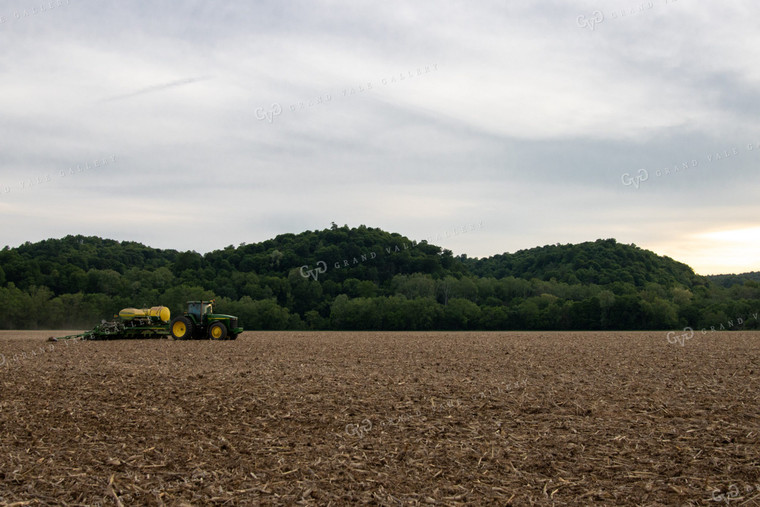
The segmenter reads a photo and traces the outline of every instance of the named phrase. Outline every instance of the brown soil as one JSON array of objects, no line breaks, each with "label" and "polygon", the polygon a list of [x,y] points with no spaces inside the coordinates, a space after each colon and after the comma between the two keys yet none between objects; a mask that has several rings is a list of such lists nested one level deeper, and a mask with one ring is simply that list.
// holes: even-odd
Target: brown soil
[{"label": "brown soil", "polygon": [[277,504],[336,505],[587,504],[673,505],[760,504],[760,408],[760,333],[698,333],[683,345],[667,343],[665,333],[246,333],[233,342],[151,340],[45,343],[51,332],[0,333],[0,503],[4,505],[224,505]]}]

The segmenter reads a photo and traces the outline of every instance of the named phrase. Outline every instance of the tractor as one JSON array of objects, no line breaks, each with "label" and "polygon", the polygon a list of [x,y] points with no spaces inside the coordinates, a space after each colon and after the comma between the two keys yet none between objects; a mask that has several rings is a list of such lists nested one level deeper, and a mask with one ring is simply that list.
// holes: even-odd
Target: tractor
[{"label": "tractor", "polygon": [[182,315],[172,319],[169,328],[171,336],[176,340],[199,339],[207,338],[213,340],[234,340],[244,330],[239,325],[237,317],[223,314],[216,314],[213,310],[214,300],[208,301],[189,301],[187,311]]},{"label": "tractor", "polygon": [[234,340],[243,330],[235,316],[213,313],[214,300],[208,301],[188,301],[188,311],[182,316],[170,320],[170,311],[168,307],[158,306],[144,309],[126,308],[122,310],[109,321],[104,320],[92,330],[81,334],[58,337],[50,337],[49,341],[76,339],[83,340],[101,340],[146,338],[166,338],[170,336],[177,340],[191,339]]}]

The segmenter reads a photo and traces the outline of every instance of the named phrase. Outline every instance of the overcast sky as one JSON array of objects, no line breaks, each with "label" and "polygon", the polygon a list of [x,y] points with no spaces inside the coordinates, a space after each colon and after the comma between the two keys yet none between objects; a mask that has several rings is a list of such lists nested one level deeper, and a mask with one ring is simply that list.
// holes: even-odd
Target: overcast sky
[{"label": "overcast sky", "polygon": [[756,5],[747,0],[720,2],[712,0],[472,2],[461,1],[307,2],[54,0],[50,1],[2,0],[0,4],[0,246],[80,234],[143,242],[149,246],[202,252],[269,239],[281,233],[325,229],[332,224],[377,227],[478,257],[544,245],[616,238],[690,264],[700,275],[760,270],[760,35]]}]

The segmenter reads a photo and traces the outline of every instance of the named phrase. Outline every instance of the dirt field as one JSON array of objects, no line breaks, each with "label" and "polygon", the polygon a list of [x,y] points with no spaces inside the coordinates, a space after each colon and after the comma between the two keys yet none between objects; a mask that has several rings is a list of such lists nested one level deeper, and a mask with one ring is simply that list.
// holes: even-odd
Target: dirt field
[{"label": "dirt field", "polygon": [[234,342],[177,342],[166,340],[44,343],[51,332],[0,332],[0,505],[247,505],[254,504],[357,505],[565,504],[692,505],[760,505],[760,333],[698,333],[683,345],[669,343],[663,333],[246,333]]}]

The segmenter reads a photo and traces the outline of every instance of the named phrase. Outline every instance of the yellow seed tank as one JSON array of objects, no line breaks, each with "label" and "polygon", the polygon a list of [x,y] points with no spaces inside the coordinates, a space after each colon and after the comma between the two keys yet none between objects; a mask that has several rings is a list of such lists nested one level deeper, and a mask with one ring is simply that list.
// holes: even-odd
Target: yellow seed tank
[{"label": "yellow seed tank", "polygon": [[171,319],[171,314],[169,308],[162,306],[157,306],[146,309],[126,308],[119,312],[119,317],[124,320],[132,320],[138,318],[149,318],[153,320],[158,319],[163,322],[168,323]]}]

